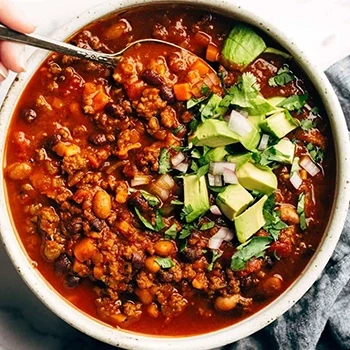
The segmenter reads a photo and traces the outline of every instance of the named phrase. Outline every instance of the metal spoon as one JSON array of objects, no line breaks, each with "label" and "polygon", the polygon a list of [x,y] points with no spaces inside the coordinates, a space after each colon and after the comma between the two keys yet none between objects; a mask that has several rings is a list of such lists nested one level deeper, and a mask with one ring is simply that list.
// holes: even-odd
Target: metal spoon
[{"label": "metal spoon", "polygon": [[[70,44],[45,37],[36,34],[26,35],[28,34],[23,34],[8,28],[0,25],[0,39],[10,41],[17,42],[47,50],[78,57],[108,65],[116,66],[125,51],[126,51],[137,44],[153,42],[174,47],[187,52],[194,56],[197,56],[189,51],[175,44],[161,40],[151,38],[138,40],[133,42],[118,52],[111,54],[104,53],[80,48]],[[212,70],[212,67],[206,63]]]}]

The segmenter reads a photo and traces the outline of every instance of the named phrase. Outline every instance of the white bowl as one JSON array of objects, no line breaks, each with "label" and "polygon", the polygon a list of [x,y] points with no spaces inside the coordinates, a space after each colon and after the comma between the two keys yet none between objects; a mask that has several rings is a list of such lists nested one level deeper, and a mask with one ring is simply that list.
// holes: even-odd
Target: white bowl
[{"label": "white bowl", "polygon": [[[11,216],[8,210],[4,183],[3,172],[0,173],[0,224],[1,236],[6,249],[13,263],[26,283],[42,302],[55,313],[69,324],[88,335],[115,346],[130,349],[151,350],[178,349],[185,348],[189,346],[193,349],[209,349],[230,343],[243,338],[259,330],[275,320],[299,300],[318,278],[329,259],[341,234],[347,211],[350,195],[350,170],[349,153],[350,147],[346,123],[340,106],[336,96],[329,82],[324,74],[314,63],[310,62],[303,52],[283,33],[257,14],[250,11],[229,1],[202,0],[182,1],[174,0],[170,3],[184,3],[207,8],[255,26],[269,35],[293,55],[315,86],[323,102],[329,117],[334,139],[337,165],[335,194],[331,217],[320,245],[308,265],[292,285],[280,296],[273,302],[257,313],[234,325],[217,331],[202,335],[186,337],[163,337],[149,336],[116,329],[99,321],[80,311],[57,293],[43,278],[38,271],[32,264],[23,247],[11,222]],[[29,60],[27,71],[19,75],[17,80],[13,83],[5,100],[0,115],[0,134],[1,140],[0,149],[4,150],[7,132],[13,109],[26,85],[35,71],[46,58],[49,53],[38,50]],[[119,2],[109,1],[91,10],[86,12],[71,23],[57,31],[52,37],[58,40],[64,40],[89,23],[115,10],[132,6],[165,1],[159,0],[120,0]],[[1,164],[5,164],[3,151],[1,156]]]}]

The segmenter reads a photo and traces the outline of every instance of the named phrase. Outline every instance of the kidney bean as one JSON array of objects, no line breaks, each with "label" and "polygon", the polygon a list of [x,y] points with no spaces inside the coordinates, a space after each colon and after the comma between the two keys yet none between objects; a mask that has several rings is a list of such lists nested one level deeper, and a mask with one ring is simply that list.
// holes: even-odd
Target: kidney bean
[{"label": "kidney bean", "polygon": [[157,86],[161,86],[164,82],[163,78],[157,73],[154,70],[148,69],[142,73],[141,77],[143,81],[150,85]]},{"label": "kidney bean", "polygon": [[105,134],[100,133],[96,133],[89,136],[89,142],[97,146],[103,146],[107,144],[108,142],[108,141]]},{"label": "kidney bean", "polygon": [[81,282],[81,278],[78,276],[72,275],[68,275],[66,279],[66,285],[67,287],[72,289],[77,287],[80,283]]},{"label": "kidney bean", "polygon": [[66,272],[67,272],[71,265],[71,262],[66,254],[62,254],[55,262],[54,266],[55,268],[55,274],[59,276],[61,276]]},{"label": "kidney bean", "polygon": [[117,104],[110,102],[109,102],[105,105],[104,110],[109,116],[110,116],[117,119],[118,118],[124,117],[125,113],[125,111],[123,107]]},{"label": "kidney bean", "polygon": [[175,97],[172,88],[165,84],[163,84],[160,88],[160,93],[159,93],[161,98],[165,101],[166,101],[170,104],[174,103],[175,101]]},{"label": "kidney bean", "polygon": [[24,109],[21,111],[21,115],[26,121],[30,123],[34,121],[37,117],[37,113],[32,109]]}]

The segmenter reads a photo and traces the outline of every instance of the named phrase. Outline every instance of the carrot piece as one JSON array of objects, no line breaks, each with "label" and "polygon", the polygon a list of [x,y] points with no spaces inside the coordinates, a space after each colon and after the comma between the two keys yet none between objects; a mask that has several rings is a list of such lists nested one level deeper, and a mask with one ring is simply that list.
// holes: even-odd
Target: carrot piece
[{"label": "carrot piece", "polygon": [[199,31],[194,36],[194,40],[198,45],[202,47],[206,47],[209,43],[211,39],[211,37],[207,34],[203,32]]},{"label": "carrot piece", "polygon": [[73,250],[75,257],[81,262],[91,259],[96,252],[97,250],[94,244],[92,239],[86,237],[79,241],[75,246]]},{"label": "carrot piece", "polygon": [[190,69],[193,70],[197,70],[201,76],[202,76],[208,73],[209,71],[209,66],[203,61],[199,59],[193,63]]},{"label": "carrot piece", "polygon": [[192,95],[189,83],[179,83],[174,85],[174,92],[175,96],[178,101],[185,101],[190,99]]},{"label": "carrot piece", "polygon": [[218,59],[219,52],[218,48],[215,44],[211,43],[209,43],[207,47],[206,54],[206,60],[213,62],[217,61]]}]

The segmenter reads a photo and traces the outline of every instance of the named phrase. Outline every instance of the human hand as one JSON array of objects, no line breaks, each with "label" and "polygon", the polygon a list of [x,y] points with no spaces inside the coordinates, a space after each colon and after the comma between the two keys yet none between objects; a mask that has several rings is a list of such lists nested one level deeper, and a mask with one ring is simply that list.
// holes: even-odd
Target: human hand
[{"label": "human hand", "polygon": [[[6,79],[10,70],[18,73],[25,70],[25,59],[24,47],[22,44],[5,41],[0,41],[0,82]],[[0,0],[0,23],[7,26],[12,29],[24,33],[30,33],[34,31],[36,27],[27,20],[25,15],[20,10],[11,0]]]}]

